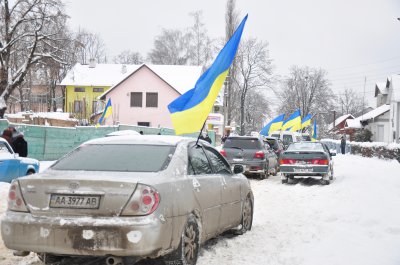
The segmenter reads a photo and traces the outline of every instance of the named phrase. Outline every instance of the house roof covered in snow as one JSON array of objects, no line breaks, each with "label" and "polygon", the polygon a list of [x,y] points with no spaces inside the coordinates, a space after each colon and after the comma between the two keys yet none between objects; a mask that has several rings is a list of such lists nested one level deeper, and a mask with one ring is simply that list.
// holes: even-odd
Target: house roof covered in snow
[{"label": "house roof covered in snow", "polygon": [[134,69],[117,82],[108,90],[103,93],[99,98],[102,98],[116,87],[123,82],[129,77],[143,67],[147,67],[167,83],[176,90],[179,94],[183,94],[194,87],[199,77],[201,76],[203,69],[201,66],[170,65],[155,65],[141,64],[138,68]]},{"label": "house roof covered in snow", "polygon": [[341,123],[347,119],[354,119],[353,115],[349,114],[344,114],[346,115],[343,115],[339,117],[335,120],[335,121],[334,125],[333,123],[329,124],[328,126],[328,130],[332,130],[334,126],[335,123],[335,126],[339,125]]},{"label": "house roof covered in snow", "polygon": [[362,126],[361,122],[364,121],[372,119],[374,119],[379,116],[384,114],[390,110],[390,105],[386,105],[386,104],[379,107],[356,118],[352,120],[347,120],[346,123],[346,127],[349,128],[362,128]]},{"label": "house roof covered in snow", "polygon": [[387,95],[388,93],[387,83],[385,82],[379,82],[381,83],[376,83],[375,88],[375,97],[376,97],[380,94]]},{"label": "house roof covered in snow", "polygon": [[[108,86],[113,87],[124,80],[144,65],[103,64],[98,64],[91,68],[90,65],[82,65],[78,63],[69,72],[59,85],[84,86]],[[203,70],[201,66],[168,65],[150,65],[144,64],[148,67],[161,78],[175,89],[181,94],[182,94],[194,87],[197,80],[200,76]]]}]

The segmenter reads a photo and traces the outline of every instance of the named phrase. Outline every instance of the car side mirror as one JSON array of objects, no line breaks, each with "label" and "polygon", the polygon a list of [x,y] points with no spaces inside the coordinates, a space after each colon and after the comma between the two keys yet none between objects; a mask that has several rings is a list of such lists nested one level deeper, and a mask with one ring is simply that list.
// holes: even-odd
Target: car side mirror
[{"label": "car side mirror", "polygon": [[236,174],[243,173],[244,171],[244,167],[241,165],[235,165],[234,168],[234,174]]}]

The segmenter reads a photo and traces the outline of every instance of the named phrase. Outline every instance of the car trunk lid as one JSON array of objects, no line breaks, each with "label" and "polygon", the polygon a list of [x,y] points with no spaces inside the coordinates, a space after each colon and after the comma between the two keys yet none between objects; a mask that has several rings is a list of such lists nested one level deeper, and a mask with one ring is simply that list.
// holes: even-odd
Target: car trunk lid
[{"label": "car trunk lid", "polygon": [[120,177],[113,172],[112,176],[102,173],[95,177],[88,177],[89,174],[80,172],[72,176],[62,176],[52,177],[48,176],[40,178],[24,178],[20,179],[21,190],[28,209],[34,215],[47,216],[68,216],[72,215],[77,216],[118,216],[128,202],[134,191],[140,178],[138,177],[132,177],[128,178]]}]

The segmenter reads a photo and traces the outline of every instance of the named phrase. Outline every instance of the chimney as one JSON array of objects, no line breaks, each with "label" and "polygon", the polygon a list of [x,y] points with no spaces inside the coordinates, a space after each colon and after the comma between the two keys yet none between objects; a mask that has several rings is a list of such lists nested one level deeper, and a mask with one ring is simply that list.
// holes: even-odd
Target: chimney
[{"label": "chimney", "polygon": [[94,59],[90,59],[89,62],[89,68],[95,68],[96,66],[96,60]]},{"label": "chimney", "polygon": [[125,74],[127,72],[127,68],[126,65],[122,65],[121,72],[123,74]]}]

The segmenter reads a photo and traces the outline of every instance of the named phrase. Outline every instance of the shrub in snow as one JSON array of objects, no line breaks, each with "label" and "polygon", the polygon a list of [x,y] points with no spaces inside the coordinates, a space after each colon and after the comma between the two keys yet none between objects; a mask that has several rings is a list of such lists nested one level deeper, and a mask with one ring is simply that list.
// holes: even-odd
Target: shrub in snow
[{"label": "shrub in snow", "polygon": [[377,157],[383,159],[394,159],[400,162],[400,144],[391,143],[391,144],[382,143],[376,142],[351,142],[351,152],[352,154],[361,155],[365,157]]},{"label": "shrub in snow", "polygon": [[359,142],[371,142],[372,140],[372,132],[369,130],[364,128],[362,129],[357,129],[354,135],[354,141]]}]

